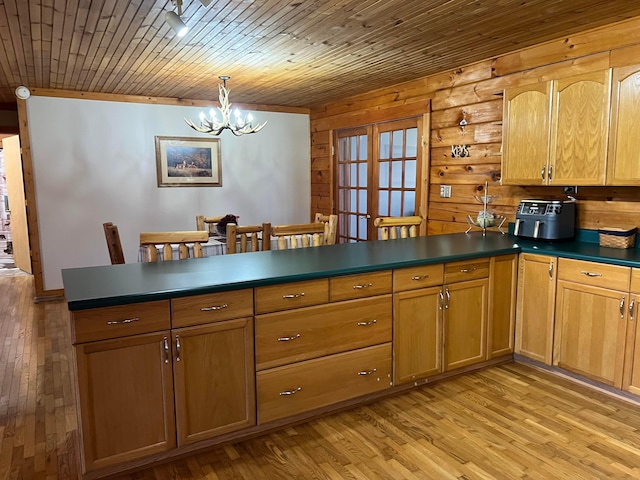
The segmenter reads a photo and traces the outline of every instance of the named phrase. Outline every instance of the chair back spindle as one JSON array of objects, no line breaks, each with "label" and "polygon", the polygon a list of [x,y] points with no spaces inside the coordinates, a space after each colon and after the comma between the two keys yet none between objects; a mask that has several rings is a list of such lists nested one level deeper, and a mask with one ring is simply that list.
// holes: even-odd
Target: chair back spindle
[{"label": "chair back spindle", "polygon": [[[149,262],[156,262],[160,260],[167,261],[174,260],[173,255],[173,249],[172,245],[178,244],[178,259],[185,259],[190,257],[189,244],[191,244],[192,254],[193,258],[203,258],[202,243],[206,243],[209,239],[208,231],[177,231],[175,232],[146,232],[140,233],[140,245],[145,247],[147,252],[145,260]],[[159,250],[157,245],[162,245]]]},{"label": "chair back spindle", "polygon": [[271,249],[271,224],[267,222],[260,225],[240,226],[231,223],[226,225],[226,254],[253,252],[258,251],[266,251]]},{"label": "chair back spindle", "polygon": [[379,217],[374,220],[374,226],[378,228],[379,234],[379,239],[384,240],[401,238],[418,237],[418,229],[423,219],[419,216],[407,216],[405,217]]}]

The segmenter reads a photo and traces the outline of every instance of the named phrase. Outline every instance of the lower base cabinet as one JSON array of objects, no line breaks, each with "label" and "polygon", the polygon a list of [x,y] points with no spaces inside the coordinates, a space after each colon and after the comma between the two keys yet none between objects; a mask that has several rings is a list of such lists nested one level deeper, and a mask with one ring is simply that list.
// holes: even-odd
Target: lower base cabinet
[{"label": "lower base cabinet", "polygon": [[392,350],[391,343],[379,345],[286,365],[257,372],[257,383],[258,423],[262,424],[378,391],[389,388],[391,384]]}]

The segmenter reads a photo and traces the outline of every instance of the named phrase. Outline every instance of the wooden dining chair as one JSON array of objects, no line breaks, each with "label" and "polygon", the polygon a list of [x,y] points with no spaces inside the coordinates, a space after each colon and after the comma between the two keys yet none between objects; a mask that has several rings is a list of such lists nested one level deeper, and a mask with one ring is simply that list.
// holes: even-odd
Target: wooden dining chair
[{"label": "wooden dining chair", "polygon": [[241,226],[231,223],[226,226],[226,254],[262,251],[266,251],[271,249],[271,223],[262,223],[261,225]]},{"label": "wooden dining chair", "polygon": [[324,240],[324,244],[329,245],[336,243],[338,216],[333,214],[329,215],[325,215],[320,213],[316,213],[315,218],[315,223],[322,223],[325,225]]},{"label": "wooden dining chair", "polygon": [[110,222],[105,222],[103,226],[111,263],[112,265],[119,264],[124,264],[125,260],[117,226]]},{"label": "wooden dining chair", "polygon": [[325,224],[313,222],[306,224],[296,224],[272,226],[271,235],[277,238],[277,246],[278,250],[290,249],[304,247],[313,247],[325,244]]},{"label": "wooden dining chair", "polygon": [[418,237],[418,229],[423,219],[419,216],[406,216],[404,217],[377,217],[374,221],[374,226],[378,228],[379,235],[379,239],[385,240],[392,239],[414,237]]},{"label": "wooden dining chair", "polygon": [[221,233],[216,230],[216,225],[225,217],[223,216],[208,217],[203,215],[197,215],[196,218],[196,231],[207,231],[210,236],[216,234]]},{"label": "wooden dining chair", "polygon": [[[176,231],[174,232],[146,232],[140,233],[140,245],[146,247],[147,253],[143,261],[150,262],[156,262],[160,260],[166,261],[173,260],[173,251],[172,244],[178,244],[178,259],[184,259],[189,258],[189,244],[192,245],[193,258],[203,258],[202,243],[206,243],[209,239],[207,231]],[[161,245],[162,253],[160,257],[157,245]]]}]

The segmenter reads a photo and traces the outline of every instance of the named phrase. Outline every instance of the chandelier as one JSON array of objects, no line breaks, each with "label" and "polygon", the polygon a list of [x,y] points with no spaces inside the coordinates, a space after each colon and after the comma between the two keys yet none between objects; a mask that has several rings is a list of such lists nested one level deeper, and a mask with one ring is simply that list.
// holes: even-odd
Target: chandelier
[{"label": "chandelier", "polygon": [[199,114],[200,126],[185,118],[185,122],[192,128],[198,132],[205,133],[215,136],[219,135],[223,130],[228,129],[236,136],[258,132],[265,126],[267,122],[253,126],[253,118],[250,113],[243,117],[237,107],[233,112],[233,120],[231,117],[231,104],[229,101],[229,91],[226,87],[226,81],[231,78],[228,76],[218,76],[223,83],[219,85],[219,99],[220,107],[216,107],[221,116],[220,122],[215,110],[212,107],[208,118],[203,111]]}]

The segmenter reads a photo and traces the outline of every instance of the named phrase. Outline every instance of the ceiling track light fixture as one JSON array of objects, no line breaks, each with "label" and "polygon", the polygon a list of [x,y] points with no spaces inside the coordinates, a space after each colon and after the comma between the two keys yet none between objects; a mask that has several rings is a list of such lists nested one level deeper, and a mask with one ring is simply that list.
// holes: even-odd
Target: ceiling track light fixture
[{"label": "ceiling track light fixture", "polygon": [[173,11],[168,11],[165,15],[165,20],[168,25],[174,30],[178,37],[184,36],[187,32],[188,28],[181,18],[182,12],[182,0],[171,0],[174,5],[177,9],[177,13]]},{"label": "ceiling track light fixture", "polygon": [[233,114],[234,119],[231,122],[231,104],[229,101],[229,95],[230,91],[226,87],[226,81],[231,78],[228,76],[218,76],[223,83],[219,85],[219,97],[220,107],[216,107],[222,116],[220,122],[213,107],[208,118],[203,111],[199,114],[200,126],[185,118],[185,122],[192,128],[201,133],[206,133],[215,136],[219,135],[223,130],[228,129],[236,136],[258,132],[265,126],[267,122],[253,126],[253,118],[250,113],[243,117],[238,108],[234,109]]}]

